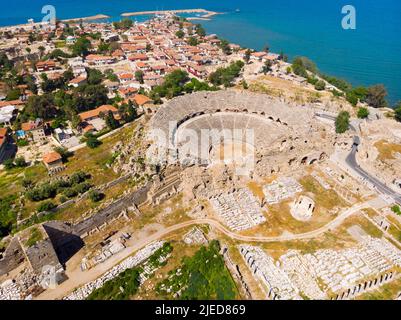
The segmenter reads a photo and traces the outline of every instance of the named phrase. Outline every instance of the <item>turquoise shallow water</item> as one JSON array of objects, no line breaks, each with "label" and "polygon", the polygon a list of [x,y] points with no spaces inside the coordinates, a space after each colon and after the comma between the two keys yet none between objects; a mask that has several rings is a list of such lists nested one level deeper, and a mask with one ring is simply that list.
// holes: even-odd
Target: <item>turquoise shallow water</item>
[{"label": "turquoise shallow water", "polygon": [[[392,104],[401,99],[401,0],[325,0],[263,0],[221,0],[217,1],[205,0],[79,0],[21,0],[6,3],[0,11],[0,25],[9,25],[26,22],[28,18],[34,18],[36,22],[42,18],[41,9],[43,5],[50,4],[54,5],[59,19],[87,16],[102,13],[111,16],[111,20],[120,20],[120,13],[132,11],[195,8],[203,8],[227,13],[215,17],[210,21],[202,22],[209,33],[216,33],[234,42],[260,50],[267,42],[273,51],[283,50],[291,57],[298,55],[306,55],[316,62],[322,71],[346,79],[355,85],[370,85],[376,83],[384,83],[389,91],[389,99]],[[346,30],[341,29],[341,7],[347,4],[355,5],[357,16],[357,30]]]}]

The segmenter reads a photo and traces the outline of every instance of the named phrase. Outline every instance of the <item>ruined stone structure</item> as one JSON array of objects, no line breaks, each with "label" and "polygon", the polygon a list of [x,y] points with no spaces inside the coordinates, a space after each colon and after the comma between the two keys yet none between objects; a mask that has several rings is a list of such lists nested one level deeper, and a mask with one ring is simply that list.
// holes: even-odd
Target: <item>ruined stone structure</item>
[{"label": "ruined stone structure", "polygon": [[313,213],[315,209],[315,202],[310,198],[306,196],[300,196],[299,198],[295,200],[291,206],[291,207],[290,211],[292,216],[296,219],[302,221],[306,221],[312,218]]},{"label": "ruined stone structure", "polygon": [[10,242],[5,251],[2,258],[0,260],[0,276],[6,274],[17,267],[23,262],[25,258],[20,244],[17,238],[15,236]]},{"label": "ruined stone structure", "polygon": [[[326,128],[324,124],[314,119],[314,112],[308,108],[290,106],[278,100],[265,95],[228,90],[216,92],[200,92],[176,98],[163,105],[152,119],[150,123],[150,131],[147,137],[154,143],[148,153],[148,158],[166,164],[176,163],[178,157],[180,164],[198,164],[208,166],[213,164],[216,156],[221,152],[223,133],[227,131],[232,132],[239,129],[244,132],[242,136],[233,135],[231,140],[234,144],[239,143],[254,154],[254,173],[260,176],[265,176],[275,172],[280,172],[306,165],[325,159],[330,154],[335,143],[335,135],[326,135]],[[211,130],[212,141],[201,138],[205,130]],[[246,130],[253,130],[253,139],[247,139]],[[190,139],[188,133],[194,134],[198,138]],[[248,152],[241,151],[248,157]],[[202,153],[206,149],[207,154]]]}]

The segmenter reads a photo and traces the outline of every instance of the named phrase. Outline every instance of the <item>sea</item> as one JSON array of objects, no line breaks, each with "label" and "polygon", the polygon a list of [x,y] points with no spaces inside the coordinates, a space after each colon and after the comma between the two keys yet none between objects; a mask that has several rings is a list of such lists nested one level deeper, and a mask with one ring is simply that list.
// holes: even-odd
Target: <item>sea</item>
[{"label": "sea", "polygon": [[[389,94],[388,99],[392,106],[401,99],[401,0],[395,0],[241,0],[90,0],[19,0],[9,1],[1,0],[0,26],[12,25],[26,23],[30,17],[39,22],[43,18],[42,7],[46,5],[54,5],[58,20],[104,14],[110,16],[110,21],[119,21],[123,12],[177,9],[201,8],[225,13],[214,17],[209,21],[200,21],[208,33],[214,33],[234,43],[259,50],[268,45],[273,53],[283,51],[291,59],[297,56],[305,56],[314,61],[323,73],[346,79],[355,86],[362,85],[368,86],[379,83],[385,84]],[[344,29],[341,24],[344,17],[342,10],[345,5],[352,5],[355,9],[355,29]],[[150,16],[131,17],[138,22],[146,20]],[[183,16],[195,16],[192,14]]]}]

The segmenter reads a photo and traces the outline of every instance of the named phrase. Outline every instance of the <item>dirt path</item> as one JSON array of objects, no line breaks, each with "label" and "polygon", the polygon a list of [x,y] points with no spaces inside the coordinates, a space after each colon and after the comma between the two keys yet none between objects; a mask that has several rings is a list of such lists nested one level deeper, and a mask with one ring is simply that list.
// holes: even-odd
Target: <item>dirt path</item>
[{"label": "dirt path", "polygon": [[262,242],[266,243],[271,242],[299,240],[313,238],[337,227],[346,219],[363,208],[369,207],[369,202],[360,204],[356,205],[348,209],[324,226],[320,228],[310,232],[299,234],[282,235],[275,237],[253,236],[244,236],[230,231],[219,222],[211,219],[200,219],[188,221],[168,227],[162,227],[158,230],[150,235],[134,241],[132,245],[100,264],[87,271],[82,271],[78,268],[66,274],[70,278],[60,285],[55,289],[49,289],[40,295],[35,299],[43,299],[47,300],[56,299],[60,299],[79,287],[98,278],[114,266],[151,242],[161,239],[174,232],[194,225],[209,224],[227,236],[233,239],[246,242]]}]

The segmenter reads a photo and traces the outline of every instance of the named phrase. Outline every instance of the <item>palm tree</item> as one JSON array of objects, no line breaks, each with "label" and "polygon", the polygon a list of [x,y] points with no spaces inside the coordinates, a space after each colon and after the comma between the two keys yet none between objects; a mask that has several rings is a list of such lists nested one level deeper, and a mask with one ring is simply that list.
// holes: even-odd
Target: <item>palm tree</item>
[{"label": "palm tree", "polygon": [[46,49],[44,48],[46,47],[40,46],[39,45],[38,49],[40,53],[40,59],[41,59]]}]

